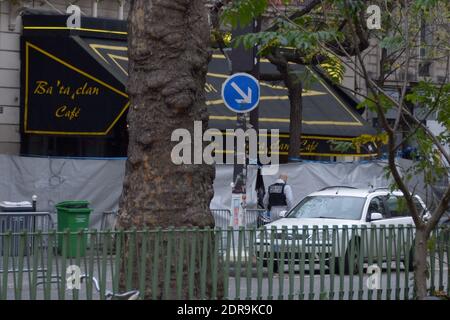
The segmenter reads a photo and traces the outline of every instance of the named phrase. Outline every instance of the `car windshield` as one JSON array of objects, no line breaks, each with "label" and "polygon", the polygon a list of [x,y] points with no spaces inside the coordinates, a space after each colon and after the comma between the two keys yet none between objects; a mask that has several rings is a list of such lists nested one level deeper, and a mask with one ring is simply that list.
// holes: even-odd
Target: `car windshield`
[{"label": "car windshield", "polygon": [[366,199],[362,197],[340,196],[309,196],[304,199],[293,209],[288,214],[287,218],[323,218],[338,219],[359,220],[361,217],[364,204]]}]

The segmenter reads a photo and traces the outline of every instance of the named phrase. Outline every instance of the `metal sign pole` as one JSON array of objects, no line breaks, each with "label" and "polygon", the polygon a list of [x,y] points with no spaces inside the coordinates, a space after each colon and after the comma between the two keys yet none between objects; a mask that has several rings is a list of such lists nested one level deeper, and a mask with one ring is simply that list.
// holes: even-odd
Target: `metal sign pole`
[{"label": "metal sign pole", "polygon": [[[245,164],[237,164],[237,145],[234,150],[235,154],[235,160],[233,174],[234,185],[232,189],[232,196],[234,200],[240,198],[240,207],[237,211],[232,203],[232,212],[240,215],[238,217],[243,217],[245,209],[246,201],[247,164],[248,160],[247,151],[248,142],[246,137],[245,156]],[[236,48],[233,48],[231,56],[232,64],[232,73],[245,72],[259,78],[259,61],[256,56],[256,48],[248,50],[242,44]],[[254,20],[248,27],[238,27],[232,31],[232,37],[234,38],[246,34],[259,31],[260,29],[260,20]],[[236,127],[242,129],[246,132],[247,130],[247,119],[249,112],[237,113],[237,122]],[[255,107],[250,113],[250,123],[256,131],[258,128],[258,111]],[[243,218],[238,218],[233,220],[240,226],[244,224]]]},{"label": "metal sign pole", "polygon": [[[235,142],[234,155],[234,164],[233,177],[234,183],[232,187],[233,206],[232,210],[233,214],[233,226],[238,227],[243,225],[246,197],[246,183],[247,177],[246,158],[246,154],[244,154],[245,164],[238,164],[238,160],[241,156],[241,154],[238,154],[238,148]],[[241,129],[246,131],[246,113],[237,113],[237,129]]]}]

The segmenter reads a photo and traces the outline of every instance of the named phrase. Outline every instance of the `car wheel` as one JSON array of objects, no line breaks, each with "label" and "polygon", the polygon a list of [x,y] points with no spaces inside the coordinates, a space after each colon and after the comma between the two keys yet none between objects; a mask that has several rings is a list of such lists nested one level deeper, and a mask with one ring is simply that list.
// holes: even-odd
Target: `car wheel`
[{"label": "car wheel", "polygon": [[[344,260],[343,271],[345,275],[349,275],[350,273],[350,267],[353,262],[353,274],[358,274],[359,272],[359,267],[358,263],[360,246],[359,245],[359,240],[357,239],[355,240],[353,258],[350,257],[350,248],[351,242],[349,242],[347,249],[345,253]],[[336,257],[334,263],[334,273],[337,275],[341,274],[340,273],[341,269],[340,265],[341,259],[340,257]],[[327,262],[327,267],[331,268],[331,261]]]}]

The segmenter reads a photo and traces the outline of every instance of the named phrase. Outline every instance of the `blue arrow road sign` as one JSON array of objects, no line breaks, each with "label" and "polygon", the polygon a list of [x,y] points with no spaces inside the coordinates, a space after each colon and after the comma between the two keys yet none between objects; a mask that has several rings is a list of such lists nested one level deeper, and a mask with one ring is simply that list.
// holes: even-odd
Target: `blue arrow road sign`
[{"label": "blue arrow road sign", "polygon": [[245,73],[236,73],[227,78],[227,79],[222,86],[222,97],[225,104],[228,108],[234,112],[241,113],[249,112],[258,106],[260,95],[260,88],[258,80],[249,74]]}]

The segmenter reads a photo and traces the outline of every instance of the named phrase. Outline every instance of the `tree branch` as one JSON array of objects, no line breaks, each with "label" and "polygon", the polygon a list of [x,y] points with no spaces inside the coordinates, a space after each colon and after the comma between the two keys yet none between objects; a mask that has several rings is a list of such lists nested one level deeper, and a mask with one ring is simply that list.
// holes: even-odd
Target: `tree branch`
[{"label": "tree branch", "polygon": [[437,207],[434,211],[431,217],[428,221],[426,225],[426,231],[428,235],[433,229],[434,229],[441,217],[444,212],[449,208],[450,196],[450,185],[449,185],[446,190]]},{"label": "tree branch", "polygon": [[[409,44],[409,28],[408,19],[409,18],[405,17],[404,26],[405,31],[406,51],[406,72],[407,70],[408,71],[410,64],[410,54],[411,52]],[[406,73],[403,82],[401,91],[401,95],[399,100],[400,104],[403,104],[404,102],[408,80],[407,72]],[[393,129],[396,132],[400,123],[400,122],[402,111],[403,108],[398,108],[398,109]]]},{"label": "tree branch", "polygon": [[274,74],[264,73],[260,73],[259,78],[260,80],[265,81],[273,82],[276,81],[281,81],[283,80],[283,76],[280,74]]},{"label": "tree branch", "polygon": [[[411,211],[413,219],[417,228],[424,228],[424,223],[419,214],[414,204],[411,193],[399,173],[395,161],[395,154],[393,150],[395,146],[394,131],[392,127],[388,123],[383,110],[379,95],[371,84],[375,84],[369,77],[361,56],[361,52],[358,46],[355,46],[356,56],[360,63],[363,72],[363,76],[366,82],[367,87],[371,91],[377,102],[375,105],[379,119],[380,119],[383,126],[388,135],[388,146],[389,150],[388,155],[388,161],[390,170],[398,187],[402,191],[408,206]],[[353,39],[356,43],[357,39],[357,32],[354,28],[353,24],[349,22],[349,27],[351,28]]]},{"label": "tree branch", "polygon": [[313,56],[310,60],[306,60],[298,51],[294,50],[283,50],[279,52],[281,53],[288,62],[291,62],[304,65],[318,65],[322,63],[328,59],[329,58],[323,55],[319,54]]},{"label": "tree branch", "polygon": [[[446,75],[442,84],[439,89],[438,95],[437,96],[433,104],[430,108],[427,113],[423,118],[426,119],[430,116],[432,112],[436,111],[437,105],[438,107],[438,102],[442,95],[443,88],[445,81],[446,83],[447,76],[448,75]],[[409,130],[410,131],[408,135],[394,148],[394,152],[395,151],[404,143],[411,137],[416,134],[416,133],[419,128],[419,127],[416,123],[414,127],[415,128],[410,127]]]},{"label": "tree branch", "polygon": [[[293,20],[301,17],[307,14],[320,4],[321,4],[322,0],[313,0],[300,10],[292,14],[289,18],[291,20]],[[268,31],[274,31],[279,27],[276,25],[272,25],[271,27],[266,30]],[[275,10],[279,11],[278,8],[275,7]]]}]

